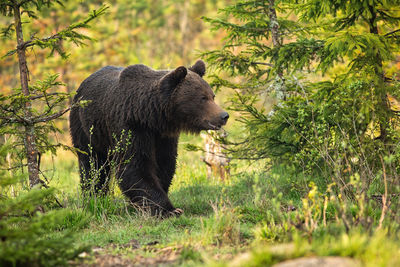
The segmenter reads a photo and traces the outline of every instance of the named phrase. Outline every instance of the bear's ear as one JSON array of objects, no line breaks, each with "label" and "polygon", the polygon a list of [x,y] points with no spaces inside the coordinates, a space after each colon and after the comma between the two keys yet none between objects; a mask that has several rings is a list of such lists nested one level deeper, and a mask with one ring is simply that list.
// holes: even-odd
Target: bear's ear
[{"label": "bear's ear", "polygon": [[206,69],[205,63],[201,60],[198,60],[194,65],[189,68],[189,70],[190,70],[196,73],[201,77],[203,77],[205,73]]},{"label": "bear's ear", "polygon": [[161,78],[160,83],[161,89],[164,90],[172,90],[185,78],[187,74],[187,70],[186,67],[182,66],[181,66],[170,72]]}]

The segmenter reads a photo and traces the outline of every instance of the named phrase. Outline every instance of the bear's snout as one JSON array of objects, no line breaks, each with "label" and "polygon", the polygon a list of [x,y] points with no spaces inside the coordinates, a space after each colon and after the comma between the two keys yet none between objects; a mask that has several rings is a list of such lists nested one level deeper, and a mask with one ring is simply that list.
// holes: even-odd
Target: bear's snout
[{"label": "bear's snout", "polygon": [[205,129],[208,130],[218,130],[227,123],[228,117],[229,119],[229,115],[227,112],[223,111],[219,113],[216,113],[219,115],[214,116],[213,119],[209,120],[206,120],[206,125]]},{"label": "bear's snout", "polygon": [[229,114],[228,113],[224,111],[224,112],[221,113],[220,116],[223,123],[223,125],[225,125],[229,117]]}]

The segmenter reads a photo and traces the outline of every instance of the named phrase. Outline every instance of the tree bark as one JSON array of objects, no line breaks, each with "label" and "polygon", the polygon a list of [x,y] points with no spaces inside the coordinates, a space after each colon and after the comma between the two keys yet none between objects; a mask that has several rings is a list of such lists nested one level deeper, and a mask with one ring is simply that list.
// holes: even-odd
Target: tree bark
[{"label": "tree bark", "polygon": [[[20,6],[16,3],[14,7],[14,22],[16,34],[17,42],[17,51],[20,75],[20,80],[22,92],[25,96],[29,97],[30,95],[29,87],[28,83],[29,79],[28,75],[29,75],[26,59],[26,51],[25,51],[23,34],[20,9]],[[25,135],[24,142],[27,160],[28,171],[29,177],[29,183],[31,188],[36,185],[40,183],[39,175],[38,156],[38,152],[36,144],[36,138],[34,130],[34,123],[25,123]],[[25,117],[28,121],[32,121],[32,111],[31,100],[28,98],[25,103],[24,112]]]},{"label": "tree bark", "polygon": [[279,30],[279,23],[278,23],[276,11],[275,6],[275,1],[273,0],[269,0],[268,15],[270,22],[270,27],[273,45],[274,47],[278,47],[281,46],[281,38]]},{"label": "tree bark", "polygon": [[[375,57],[375,72],[377,76],[378,80],[376,87],[376,92],[379,100],[377,110],[380,111],[379,118],[380,134],[380,138],[384,144],[386,144],[387,138],[388,132],[387,134],[387,129],[389,126],[390,116],[391,112],[387,97],[387,92],[385,84],[385,75],[383,69],[383,61],[381,56],[378,51]],[[368,6],[371,13],[371,16],[368,21],[370,34],[371,33],[379,36],[379,30],[377,24],[377,13],[372,6]]]},{"label": "tree bark", "polygon": [[[282,45],[282,41],[281,34],[279,30],[279,25],[276,12],[275,5],[275,0],[269,0],[268,2],[269,4],[267,12],[270,22],[270,28],[273,46],[274,48],[278,48]],[[277,73],[278,76],[281,81],[280,85],[276,86],[276,91],[279,102],[284,101],[287,99],[287,94],[284,81],[283,72],[280,70],[278,70]]]}]

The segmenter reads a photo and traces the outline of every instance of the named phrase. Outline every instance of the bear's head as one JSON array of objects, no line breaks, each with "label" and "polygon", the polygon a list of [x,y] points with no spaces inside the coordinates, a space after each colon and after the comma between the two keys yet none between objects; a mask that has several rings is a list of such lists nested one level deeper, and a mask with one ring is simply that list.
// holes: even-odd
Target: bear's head
[{"label": "bear's head", "polygon": [[192,67],[188,68],[181,66],[166,74],[160,81],[160,89],[166,93],[169,100],[171,112],[170,114],[174,121],[179,123],[181,130],[198,133],[202,130],[217,130],[226,124],[229,117],[228,113],[214,102],[215,95],[207,82],[202,78],[205,73],[205,65],[203,61],[199,60]]}]

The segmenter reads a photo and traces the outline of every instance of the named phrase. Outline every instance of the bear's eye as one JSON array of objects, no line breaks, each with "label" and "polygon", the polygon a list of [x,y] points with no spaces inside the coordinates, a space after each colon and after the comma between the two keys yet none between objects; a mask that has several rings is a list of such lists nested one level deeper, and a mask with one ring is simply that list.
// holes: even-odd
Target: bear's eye
[{"label": "bear's eye", "polygon": [[207,96],[202,96],[201,100],[202,98],[202,101],[207,101],[208,100]]}]

